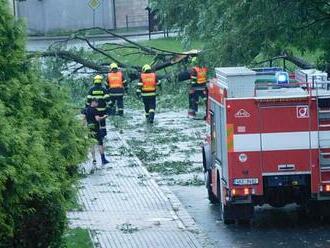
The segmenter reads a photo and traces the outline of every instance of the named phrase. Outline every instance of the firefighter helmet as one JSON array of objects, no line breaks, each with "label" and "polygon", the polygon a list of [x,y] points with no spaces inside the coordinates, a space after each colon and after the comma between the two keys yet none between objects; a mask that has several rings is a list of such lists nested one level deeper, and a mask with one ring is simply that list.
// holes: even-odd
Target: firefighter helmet
[{"label": "firefighter helmet", "polygon": [[149,64],[145,64],[142,68],[143,73],[144,72],[151,71],[151,66]]},{"label": "firefighter helmet", "polygon": [[94,82],[95,84],[100,83],[102,83],[103,77],[100,75],[96,75],[94,78]]},{"label": "firefighter helmet", "polygon": [[197,65],[198,64],[198,60],[197,57],[192,57],[191,60],[191,64],[193,65]]},{"label": "firefighter helmet", "polygon": [[110,66],[110,71],[113,71],[111,70],[117,69],[118,71],[118,64],[116,63],[111,63]]}]

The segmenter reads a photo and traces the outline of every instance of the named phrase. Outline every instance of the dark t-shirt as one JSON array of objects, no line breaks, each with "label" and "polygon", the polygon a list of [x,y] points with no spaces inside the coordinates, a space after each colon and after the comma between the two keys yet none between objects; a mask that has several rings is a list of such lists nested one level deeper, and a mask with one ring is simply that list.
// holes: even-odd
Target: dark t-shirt
[{"label": "dark t-shirt", "polygon": [[99,130],[99,123],[96,119],[95,117],[98,115],[98,110],[97,112],[96,108],[89,106],[87,106],[82,112],[86,117],[88,127],[93,131],[96,132]]}]

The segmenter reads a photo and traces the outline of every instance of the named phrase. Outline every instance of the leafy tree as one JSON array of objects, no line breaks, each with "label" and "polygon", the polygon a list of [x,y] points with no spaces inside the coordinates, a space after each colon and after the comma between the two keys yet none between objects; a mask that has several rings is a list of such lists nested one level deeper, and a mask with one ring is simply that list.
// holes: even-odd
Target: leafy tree
[{"label": "leafy tree", "polygon": [[290,1],[280,0],[194,0],[168,0],[160,1],[152,0],[153,8],[159,9],[162,17],[168,24],[181,30],[186,39],[197,38],[205,40],[205,57],[210,64],[217,65],[236,65],[250,63],[259,55],[270,56],[278,55],[284,51],[290,52],[291,47],[298,48],[301,52],[308,51],[321,51],[319,58],[321,66],[325,67],[330,65],[330,5],[328,0],[294,0]]},{"label": "leafy tree", "polygon": [[7,0],[0,0],[0,247],[58,247],[61,243],[61,236],[66,225],[65,208],[66,201],[70,198],[71,187],[77,177],[77,165],[85,158],[87,146],[82,126],[68,104],[70,100],[61,88],[41,78],[39,73],[32,64],[27,62],[24,49],[25,45],[25,37],[24,28],[21,23],[17,23],[9,13]]}]

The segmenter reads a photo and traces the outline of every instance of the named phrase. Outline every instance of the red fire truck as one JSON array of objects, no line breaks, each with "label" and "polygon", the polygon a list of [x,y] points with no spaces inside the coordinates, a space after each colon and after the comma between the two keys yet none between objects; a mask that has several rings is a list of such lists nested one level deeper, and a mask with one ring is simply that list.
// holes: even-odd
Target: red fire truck
[{"label": "red fire truck", "polygon": [[254,206],[268,204],[274,207],[281,207],[291,203],[296,203],[309,209],[313,209],[320,213],[330,212],[330,90],[330,83],[324,75],[314,77],[317,71],[313,70],[306,72],[299,70],[294,74],[290,74],[278,68],[249,69],[245,67],[216,68],[217,77],[209,83],[208,121],[210,128],[210,134],[203,148],[203,163],[209,200],[213,203],[221,203],[221,213],[224,223],[228,224],[238,220],[250,220],[254,215]]}]

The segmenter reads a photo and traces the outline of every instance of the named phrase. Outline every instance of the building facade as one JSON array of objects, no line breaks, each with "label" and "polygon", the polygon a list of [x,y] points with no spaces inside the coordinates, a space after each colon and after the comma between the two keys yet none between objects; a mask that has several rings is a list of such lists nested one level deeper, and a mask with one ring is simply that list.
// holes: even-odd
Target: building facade
[{"label": "building facade", "polygon": [[26,20],[29,34],[41,34],[59,31],[68,31],[91,27],[95,26],[110,29],[129,27],[140,27],[148,25],[148,17],[146,9],[149,0],[98,0],[99,4],[97,8],[93,10],[88,3],[92,0],[26,0],[24,1],[16,1],[17,16]]}]

